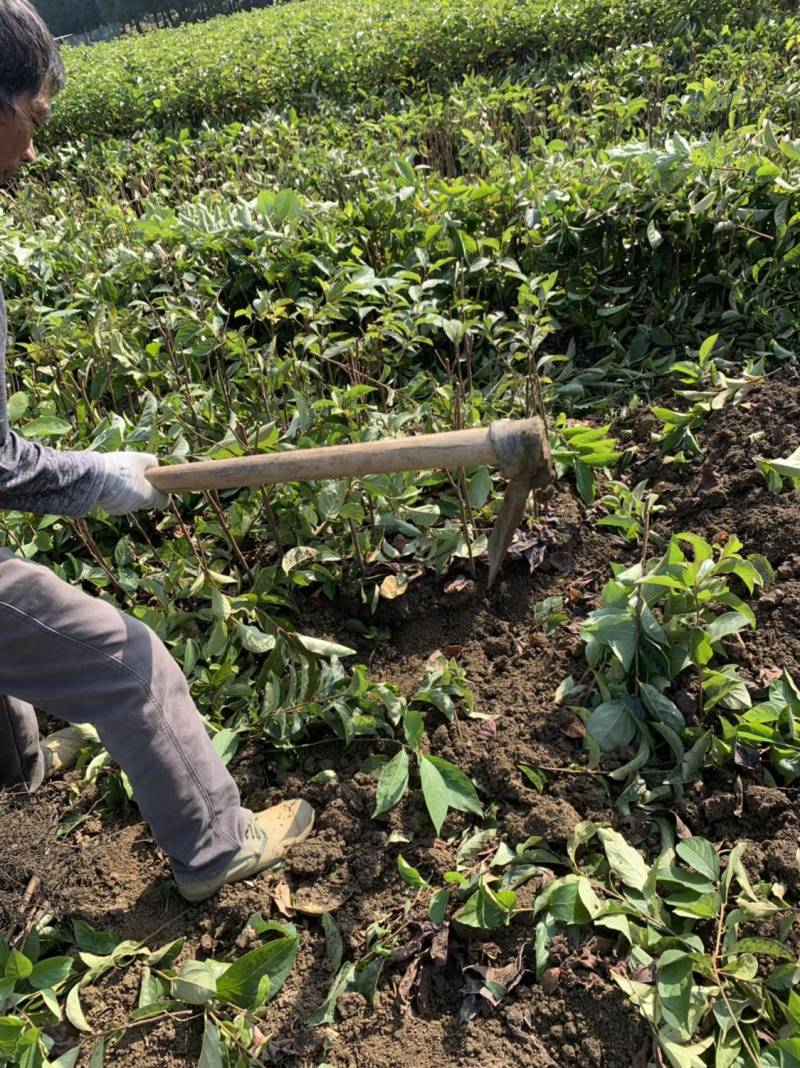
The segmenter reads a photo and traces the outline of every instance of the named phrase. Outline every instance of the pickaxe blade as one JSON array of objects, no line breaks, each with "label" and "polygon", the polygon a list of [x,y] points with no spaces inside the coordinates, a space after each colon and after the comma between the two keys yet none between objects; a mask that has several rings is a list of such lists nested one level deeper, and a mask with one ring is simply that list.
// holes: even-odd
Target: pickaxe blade
[{"label": "pickaxe blade", "polygon": [[501,472],[509,481],[500,510],[489,539],[489,588],[494,583],[513,537],[523,518],[529,494],[533,489],[544,489],[554,480],[549,444],[543,420],[537,416],[523,421],[503,420],[491,424],[490,433]]}]

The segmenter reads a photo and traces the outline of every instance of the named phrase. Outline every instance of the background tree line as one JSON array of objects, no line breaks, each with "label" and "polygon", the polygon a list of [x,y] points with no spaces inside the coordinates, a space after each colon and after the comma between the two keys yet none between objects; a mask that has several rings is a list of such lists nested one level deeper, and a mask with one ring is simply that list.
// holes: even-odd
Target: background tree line
[{"label": "background tree line", "polygon": [[121,24],[123,28],[141,31],[154,26],[163,27],[259,7],[269,6],[274,0],[33,0],[54,36],[59,36],[87,32],[109,23]]}]

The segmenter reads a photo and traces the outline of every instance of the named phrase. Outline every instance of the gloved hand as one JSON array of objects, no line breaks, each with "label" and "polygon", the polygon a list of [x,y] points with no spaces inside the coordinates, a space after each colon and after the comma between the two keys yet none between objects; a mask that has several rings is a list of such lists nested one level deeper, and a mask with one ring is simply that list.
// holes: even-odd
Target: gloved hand
[{"label": "gloved hand", "polygon": [[152,454],[137,452],[114,452],[101,455],[107,469],[100,496],[96,504],[110,515],[122,515],[136,510],[163,509],[168,506],[168,498],[154,487],[144,476],[144,470],[158,465],[158,459]]}]

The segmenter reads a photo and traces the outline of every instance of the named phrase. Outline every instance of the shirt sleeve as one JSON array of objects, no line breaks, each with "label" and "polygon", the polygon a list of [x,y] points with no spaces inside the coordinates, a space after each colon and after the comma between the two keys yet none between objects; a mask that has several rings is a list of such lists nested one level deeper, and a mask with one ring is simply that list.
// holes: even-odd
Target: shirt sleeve
[{"label": "shirt sleeve", "polygon": [[15,510],[42,514],[81,516],[89,512],[101,495],[105,474],[102,456],[98,453],[59,451],[24,440],[14,433],[6,431],[4,437],[0,426],[0,510]]},{"label": "shirt sleeve", "polygon": [[60,451],[25,440],[11,430],[8,423],[5,372],[7,333],[5,304],[0,290],[0,510],[14,510],[44,514],[75,516],[86,515],[101,496],[106,472],[102,455],[91,452]]}]

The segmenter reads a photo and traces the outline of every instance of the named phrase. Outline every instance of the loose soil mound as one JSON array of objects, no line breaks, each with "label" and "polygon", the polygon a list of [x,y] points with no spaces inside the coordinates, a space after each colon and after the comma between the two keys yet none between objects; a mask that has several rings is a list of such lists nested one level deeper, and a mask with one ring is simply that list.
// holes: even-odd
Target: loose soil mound
[{"label": "loose soil mound", "polygon": [[[263,750],[251,745],[232,766],[249,807],[257,808],[295,793],[309,798],[318,809],[318,834],[293,854],[284,872],[265,876],[252,886],[228,887],[210,904],[192,908],[162,893],[169,870],[134,814],[116,820],[89,818],[69,838],[56,841],[52,832],[71,800],[67,784],[51,782],[27,805],[3,809],[0,850],[6,862],[0,878],[0,926],[7,926],[43,904],[154,945],[188,933],[187,954],[221,956],[248,946],[242,931],[252,912],[279,918],[280,883],[316,904],[333,908],[350,956],[363,952],[365,929],[378,918],[401,916],[408,891],[395,872],[398,849],[432,881],[455,864],[455,848],[435,838],[416,794],[381,821],[371,820],[375,781],[359,771],[371,745],[356,743],[347,750],[330,743],[311,748],[294,773],[278,773]],[[428,659],[443,647],[464,665],[479,710],[492,718],[437,725],[431,732],[432,750],[463,767],[497,808],[501,834],[510,844],[536,833],[561,846],[579,819],[605,820],[621,827],[632,841],[643,841],[645,826],[621,819],[595,776],[553,771],[541,796],[528,786],[515,766],[522,762],[556,770],[581,758],[580,724],[554,706],[553,691],[565,674],[583,672],[578,628],[615,560],[630,560],[630,549],[595,524],[596,515],[561,488],[528,549],[536,570],[522,557],[510,563],[499,586],[488,595],[480,582],[446,593],[453,580],[420,582],[385,610],[382,624],[392,631],[391,648],[373,664],[373,674],[406,685],[420,676]],[[528,916],[486,939],[453,932],[446,965],[429,973],[429,985],[410,998],[401,982],[409,961],[388,964],[372,1011],[357,994],[341,999],[336,1027],[309,1031],[304,1023],[324,999],[331,980],[319,918],[297,914],[304,945],[288,984],[269,1008],[265,1030],[275,1034],[270,1054],[277,1065],[381,1068],[404,1064],[509,1066],[518,1063],[626,1068],[640,1062],[648,1033],[608,977],[613,958],[610,945],[555,943],[555,967],[540,986],[527,974],[497,1009],[460,1023],[467,966],[528,963],[532,930]],[[706,458],[688,466],[666,465],[644,445],[632,475],[647,478],[667,507],[656,524],[661,533],[686,529],[709,536],[737,532],[747,549],[765,554],[776,570],[776,585],[756,601],[759,631],[745,634],[739,656],[744,677],[758,691],[780,667],[800,673],[800,499],[769,494],[753,464],[754,455],[784,455],[800,444],[800,384],[785,375],[754,390],[743,404],[714,413],[701,435]],[[743,782],[744,815],[739,817],[733,782],[710,779],[691,790],[679,813],[692,831],[728,845],[744,835],[755,843],[748,860],[755,873],[796,886],[797,791],[770,789],[751,779]],[[186,1068],[197,1063],[200,1040],[199,1020],[132,1029],[111,1052],[108,1063],[133,1068]],[[120,970],[83,995],[87,1017],[98,1030],[122,1021],[136,1004],[133,974]],[[562,596],[573,618],[550,638],[533,625],[533,606],[550,595]],[[322,769],[335,769],[339,781],[311,786],[309,778]],[[407,938],[419,935],[424,916],[412,913]],[[32,875],[38,876],[33,900],[22,901]],[[393,831],[412,839],[410,845],[389,844]],[[443,833],[459,829],[460,817],[450,817]],[[88,811],[95,799],[84,795],[77,804]],[[338,623],[332,615],[326,625],[335,637]]]}]

